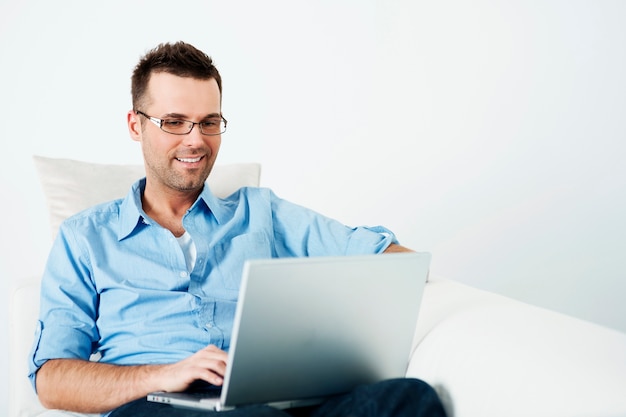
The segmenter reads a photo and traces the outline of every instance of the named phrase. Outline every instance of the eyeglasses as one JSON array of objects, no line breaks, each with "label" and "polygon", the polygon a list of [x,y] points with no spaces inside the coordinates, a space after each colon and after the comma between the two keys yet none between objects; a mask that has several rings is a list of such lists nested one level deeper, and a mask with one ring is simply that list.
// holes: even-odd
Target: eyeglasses
[{"label": "eyeglasses", "polygon": [[212,116],[200,122],[194,122],[175,118],[161,119],[150,116],[140,111],[135,110],[136,113],[145,117],[165,132],[176,135],[186,135],[190,133],[195,125],[198,125],[201,133],[205,135],[220,135],[226,131],[227,121],[223,116]]}]

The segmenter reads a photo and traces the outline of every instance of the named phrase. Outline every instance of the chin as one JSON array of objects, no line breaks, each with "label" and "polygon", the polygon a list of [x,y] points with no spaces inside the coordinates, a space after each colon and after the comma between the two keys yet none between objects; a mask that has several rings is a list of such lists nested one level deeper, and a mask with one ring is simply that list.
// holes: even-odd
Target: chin
[{"label": "chin", "polygon": [[195,191],[201,191],[205,183],[205,181],[200,181],[202,182],[197,182],[182,184],[178,187],[179,191],[184,191],[188,192]]},{"label": "chin", "polygon": [[177,177],[170,177],[169,181],[167,181],[167,185],[172,189],[181,192],[189,192],[198,191],[202,189],[206,180],[206,177],[192,178],[184,177],[181,176]]}]

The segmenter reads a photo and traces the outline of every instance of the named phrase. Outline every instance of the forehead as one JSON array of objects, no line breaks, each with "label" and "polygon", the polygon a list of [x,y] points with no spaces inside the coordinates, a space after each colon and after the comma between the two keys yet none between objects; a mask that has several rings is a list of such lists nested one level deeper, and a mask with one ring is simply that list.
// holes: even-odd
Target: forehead
[{"label": "forehead", "polygon": [[163,72],[159,72],[151,75],[148,85],[147,92],[149,111],[154,112],[187,114],[191,116],[197,114],[204,115],[212,113],[220,113],[221,107],[221,99],[218,85],[215,79],[202,80],[189,77],[181,77],[171,74]]}]

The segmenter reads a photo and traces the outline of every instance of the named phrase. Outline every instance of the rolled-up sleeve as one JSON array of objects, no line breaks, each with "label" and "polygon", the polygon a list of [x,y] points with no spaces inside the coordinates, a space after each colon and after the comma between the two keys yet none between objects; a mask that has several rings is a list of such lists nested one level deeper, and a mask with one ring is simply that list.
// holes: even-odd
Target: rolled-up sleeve
[{"label": "rolled-up sleeve", "polygon": [[72,231],[62,227],[52,247],[41,286],[40,314],[29,359],[29,377],[34,388],[37,370],[48,360],[62,358],[89,359],[94,341],[97,340],[96,318],[97,300],[97,293],[89,276],[89,268],[80,255],[80,247],[73,237]]},{"label": "rolled-up sleeve", "polygon": [[336,220],[329,218],[314,211],[279,198],[272,192],[268,190],[268,197],[271,201],[274,230],[277,246],[278,256],[328,256],[374,254],[383,252],[391,243],[398,243],[393,231],[381,226],[369,226],[349,227]]}]

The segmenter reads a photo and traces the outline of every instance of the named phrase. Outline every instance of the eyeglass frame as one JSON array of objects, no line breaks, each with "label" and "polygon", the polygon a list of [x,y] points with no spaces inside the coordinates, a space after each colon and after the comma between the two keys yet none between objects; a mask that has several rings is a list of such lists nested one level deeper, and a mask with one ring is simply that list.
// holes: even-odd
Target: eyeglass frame
[{"label": "eyeglass frame", "polygon": [[[194,127],[198,124],[200,133],[206,136],[215,136],[223,134],[227,128],[227,119],[220,114],[219,116],[224,123],[224,127],[222,131],[218,133],[205,133],[202,129],[202,124],[206,122],[195,122],[187,120],[181,120],[172,118],[170,119],[160,119],[156,117],[151,116],[139,110],[134,110],[135,113],[143,116],[157,126],[166,133],[179,136],[186,135],[190,134]],[[163,129],[163,123],[167,120],[176,120],[182,122],[190,123],[192,125],[186,133],[176,133],[167,131]]]}]

